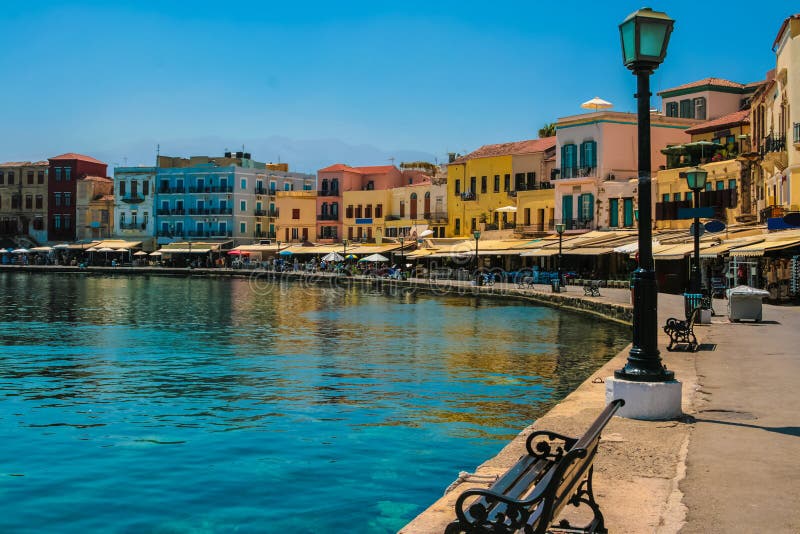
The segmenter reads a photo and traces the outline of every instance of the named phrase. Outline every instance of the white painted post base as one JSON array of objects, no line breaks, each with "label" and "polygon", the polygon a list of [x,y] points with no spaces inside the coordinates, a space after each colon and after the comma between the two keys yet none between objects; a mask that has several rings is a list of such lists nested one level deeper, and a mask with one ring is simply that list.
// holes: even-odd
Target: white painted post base
[{"label": "white painted post base", "polygon": [[626,418],[640,420],[664,420],[676,418],[682,414],[681,402],[682,394],[682,383],[676,380],[664,382],[639,382],[623,380],[611,377],[605,379],[606,387],[606,404],[620,398],[625,400],[625,405],[618,410],[616,415]]},{"label": "white painted post base", "polygon": [[699,318],[698,323],[701,324],[711,324],[711,310],[701,310],[699,314]]}]

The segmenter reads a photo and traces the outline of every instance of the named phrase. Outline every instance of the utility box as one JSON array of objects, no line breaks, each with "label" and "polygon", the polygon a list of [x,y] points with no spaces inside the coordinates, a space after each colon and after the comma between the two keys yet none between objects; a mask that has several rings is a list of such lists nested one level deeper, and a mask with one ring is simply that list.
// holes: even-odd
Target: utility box
[{"label": "utility box", "polygon": [[747,286],[738,286],[727,291],[728,303],[728,315],[730,321],[751,320],[758,322],[762,320],[762,299],[769,296],[769,292],[767,291]]}]

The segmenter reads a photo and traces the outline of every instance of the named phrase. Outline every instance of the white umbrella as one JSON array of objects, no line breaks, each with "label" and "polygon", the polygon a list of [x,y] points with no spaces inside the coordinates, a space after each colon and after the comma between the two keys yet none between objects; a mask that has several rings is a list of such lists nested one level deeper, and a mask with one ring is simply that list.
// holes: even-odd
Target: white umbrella
[{"label": "white umbrella", "polygon": [[364,262],[385,262],[390,260],[386,257],[379,254],[373,254],[359,260],[359,261]]},{"label": "white umbrella", "polygon": [[69,248],[69,245],[65,243],[61,243],[63,244],[58,244],[53,246],[54,249],[65,249]]},{"label": "white umbrella", "polygon": [[435,232],[429,229],[424,231],[419,234],[419,237],[426,237],[431,235]]},{"label": "white umbrella", "polygon": [[160,251],[155,251],[149,254],[151,256],[161,256],[162,254],[162,252]]},{"label": "white umbrella", "polygon": [[581,104],[581,107],[585,109],[594,109],[595,112],[599,109],[605,109],[612,108],[613,104],[598,97],[594,97],[594,98],[588,101]]},{"label": "white umbrella", "polygon": [[91,247],[87,249],[86,248],[86,252],[95,252],[99,250],[95,247]]},{"label": "white umbrella", "polygon": [[342,256],[335,252],[331,252],[324,256],[323,256],[322,260],[327,261],[325,262],[338,261],[336,262],[345,260]]},{"label": "white umbrella", "polygon": [[10,251],[4,248],[0,248],[0,254],[9,253]]},{"label": "white umbrella", "polygon": [[97,252],[102,252],[106,253],[111,252],[115,252],[115,250],[111,248],[107,247],[103,247],[103,248],[93,250]]},{"label": "white umbrella", "polygon": [[123,248],[119,248],[115,250],[117,251],[116,252],[128,253],[129,251],[129,249]]},{"label": "white umbrella", "polygon": [[149,254],[143,251],[138,251],[132,255],[137,256],[146,256]]},{"label": "white umbrella", "polygon": [[16,249],[11,253],[18,254],[26,254],[31,252],[27,249],[23,248],[18,248],[20,249]]},{"label": "white umbrella", "polygon": [[499,208],[498,207],[495,211],[499,212],[512,213],[516,213],[518,208],[512,205],[508,205],[510,206],[506,206]]}]

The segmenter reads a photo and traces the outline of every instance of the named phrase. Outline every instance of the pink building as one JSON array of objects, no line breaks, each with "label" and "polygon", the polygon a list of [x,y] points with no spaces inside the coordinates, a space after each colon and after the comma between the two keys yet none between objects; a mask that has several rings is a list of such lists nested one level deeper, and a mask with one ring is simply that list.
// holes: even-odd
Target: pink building
[{"label": "pink building", "polygon": [[677,87],[663,90],[657,93],[662,99],[662,113],[668,117],[697,119],[702,120],[712,120],[741,110],[746,108],[755,91],[763,82],[744,84],[714,77],[691,82]]},{"label": "pink building", "polygon": [[317,218],[317,240],[321,242],[338,242],[343,238],[343,223],[342,194],[346,191],[359,191],[386,190],[407,184],[410,178],[413,182],[414,177],[406,178],[402,172],[394,166],[379,166],[353,167],[343,164],[335,164],[318,171]]},{"label": "pink building", "polygon": [[[567,231],[582,231],[634,227],[638,198],[638,163],[637,118],[635,114],[610,111],[603,111],[560,118],[556,124],[557,149],[556,165],[551,182],[555,188],[555,222],[566,224]],[[690,136],[684,130],[702,122],[696,120],[668,117],[658,114],[651,114],[651,146],[652,176],[667,162],[661,148],[690,141]]]}]

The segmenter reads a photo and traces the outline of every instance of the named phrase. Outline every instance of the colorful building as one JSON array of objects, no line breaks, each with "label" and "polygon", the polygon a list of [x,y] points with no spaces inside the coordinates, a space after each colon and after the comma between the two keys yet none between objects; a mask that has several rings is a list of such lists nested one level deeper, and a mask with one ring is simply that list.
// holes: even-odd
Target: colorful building
[{"label": "colorful building", "polygon": [[[353,167],[343,164],[336,164],[319,170],[317,174],[318,180],[318,189],[317,200],[318,206],[317,241],[330,243],[338,242],[346,236],[343,216],[343,192],[386,190],[403,185],[403,173],[394,166],[379,166]],[[358,234],[358,226],[362,227],[361,234],[366,235],[368,226],[374,224],[364,221],[356,224],[354,216],[350,228],[354,228],[353,232],[354,236]],[[351,204],[355,210],[355,204]]]},{"label": "colorful building", "polygon": [[157,167],[119,167],[114,169],[114,182],[115,200],[113,226],[113,235],[123,239],[133,239],[142,241],[148,250],[153,248],[153,239],[155,235],[155,204]]},{"label": "colorful building", "polygon": [[550,162],[545,154],[555,148],[556,138],[546,138],[482,146],[468,155],[453,159],[448,165],[447,189],[448,237],[471,236],[474,230],[493,230],[513,227],[513,212],[510,219],[508,212],[496,212],[499,207],[516,206],[518,191],[550,189]]},{"label": "colorful building", "polygon": [[27,236],[38,242],[43,242],[47,240],[47,181],[48,161],[38,162],[14,162],[0,163],[0,236]]},{"label": "colorful building", "polygon": [[[636,114],[611,111],[601,111],[560,118],[556,124],[557,150],[557,165],[552,182],[555,186],[555,221],[566,225],[567,231],[577,232],[601,229],[635,227],[635,215],[638,199],[638,163],[637,159],[638,133]],[[659,114],[651,114],[651,156],[653,177],[661,165],[666,167],[666,156],[659,151],[664,147],[688,142],[691,138],[684,130],[701,122],[691,119],[669,117]]]},{"label": "colorful building", "polygon": [[662,99],[662,114],[667,117],[703,120],[713,120],[736,112],[747,107],[749,101],[761,82],[743,84],[719,78],[710,77],[673,88],[663,90],[657,93]]},{"label": "colorful building", "polygon": [[443,180],[426,176],[421,182],[392,189],[389,205],[389,213],[386,218],[384,235],[388,237],[403,237],[418,238],[423,232],[430,231],[430,237],[445,237],[448,219],[447,212],[447,184]]},{"label": "colorful building", "polygon": [[277,208],[276,238],[279,243],[301,243],[313,241],[317,225],[317,192],[313,190],[307,191],[278,191],[276,200]]},{"label": "colorful building", "polygon": [[67,153],[49,159],[48,178],[48,200],[47,204],[48,214],[48,241],[73,241],[77,240],[76,223],[76,207],[77,183],[79,179],[91,176],[105,178],[107,173],[107,164],[88,156],[74,153]]},{"label": "colorful building", "polygon": [[75,215],[75,240],[93,240],[112,237],[113,227],[115,198],[113,194],[114,190],[114,181],[110,178],[102,176],[88,176],[79,178],[76,182]]}]

